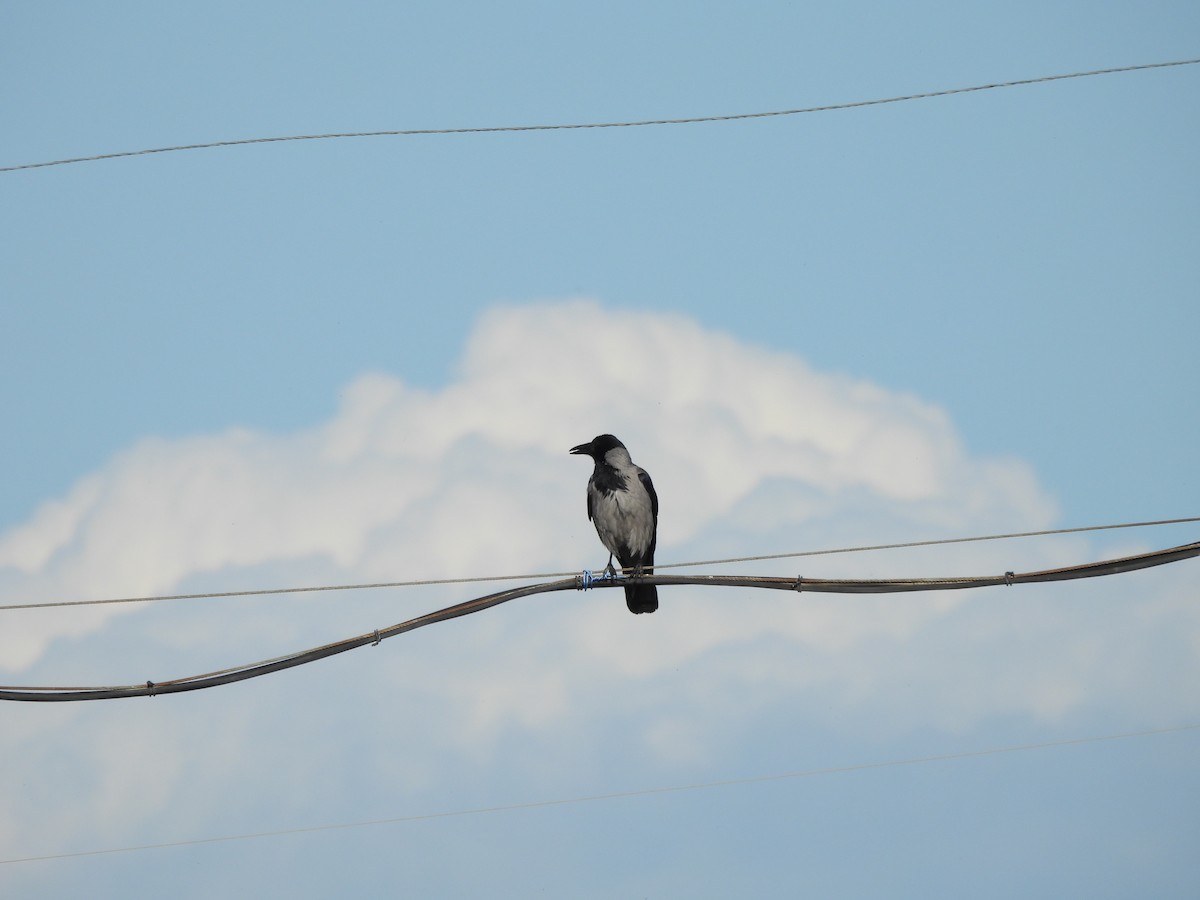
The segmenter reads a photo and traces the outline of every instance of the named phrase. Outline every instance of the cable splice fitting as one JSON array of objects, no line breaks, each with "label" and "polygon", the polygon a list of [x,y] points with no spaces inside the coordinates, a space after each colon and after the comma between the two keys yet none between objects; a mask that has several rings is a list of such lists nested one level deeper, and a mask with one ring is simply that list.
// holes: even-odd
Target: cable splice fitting
[{"label": "cable splice fitting", "polygon": [[793,589],[793,590],[797,592],[802,592],[803,577],[798,575]]},{"label": "cable splice fitting", "polygon": [[615,571],[607,569],[598,574],[593,573],[591,570],[583,570],[580,575],[575,576],[577,590],[588,590],[603,582],[616,582],[620,577]]},{"label": "cable splice fitting", "polygon": [[1004,576],[1004,581],[1005,585],[1010,587],[1014,584],[1014,580],[1015,576],[1013,571],[1007,571]]},{"label": "cable splice fitting", "polygon": [[378,627],[374,631],[374,640],[371,646],[377,646],[381,643],[381,639],[380,633]]},{"label": "cable splice fitting", "polygon": [[146,688],[148,692],[147,696],[155,696],[155,688],[156,686],[154,682],[150,680],[146,680]]}]

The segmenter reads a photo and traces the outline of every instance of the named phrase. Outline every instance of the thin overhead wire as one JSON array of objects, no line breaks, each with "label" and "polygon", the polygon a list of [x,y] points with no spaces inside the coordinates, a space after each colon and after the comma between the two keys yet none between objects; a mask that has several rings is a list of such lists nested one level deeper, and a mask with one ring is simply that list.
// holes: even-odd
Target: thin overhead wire
[{"label": "thin overhead wire", "polygon": [[[273,588],[85,600],[72,600],[3,604],[0,611],[189,600],[230,598],[307,593],[472,584],[564,578],[576,575],[575,571],[425,579],[383,582]],[[1200,522],[1200,516],[1173,519],[1096,525],[1032,531],[812,550],[673,563],[657,563],[656,570],[697,567],[865,552],[1062,535],[1089,532],[1195,523]]]},{"label": "thin overhead wire", "polygon": [[772,111],[692,117],[603,122],[390,130],[328,133],[227,140],[109,153],[0,167],[0,173],[104,160],[174,152],[271,143],[378,137],[399,137],[599,129],[713,123],[799,115],[874,106],[1095,76],[1200,64],[1198,58],[1100,69],[1036,77],[874,99]]},{"label": "thin overhead wire", "polygon": [[971,577],[885,579],[873,580],[819,579],[759,576],[671,575],[652,574],[591,580],[589,572],[562,580],[524,586],[469,600],[392,626],[300,652],[201,675],[135,685],[86,687],[3,686],[0,690],[0,700],[54,702],[114,699],[193,691],[250,679],[315,661],[387,639],[432,624],[468,615],[523,597],[540,593],[583,589],[588,586],[612,588],[633,582],[660,585],[699,585],[829,593],[863,594],[970,589],[981,587],[1053,582],[1105,576],[1163,565],[1200,556],[1200,542],[1159,551],[1062,568],[1030,572]]},{"label": "thin overhead wire", "polygon": [[1193,523],[1200,522],[1200,516],[1177,519],[1085,526],[1036,531],[1018,532],[956,538],[926,540],[796,552],[790,553],[738,557],[696,562],[655,565],[659,568],[689,567],[775,560],[793,558],[898,549],[905,549],[1013,539],[1064,535],[1088,532]]},{"label": "thin overhead wire", "polygon": [[1182,733],[1200,729],[1200,723],[1185,723],[1177,726],[964,751],[762,775],[680,785],[638,789],[564,798],[327,824],[146,844],[0,859],[0,865],[5,865],[173,848],[352,829],[565,806],[614,800],[637,798],[854,773],[874,770],[976,759],[1004,755]]}]

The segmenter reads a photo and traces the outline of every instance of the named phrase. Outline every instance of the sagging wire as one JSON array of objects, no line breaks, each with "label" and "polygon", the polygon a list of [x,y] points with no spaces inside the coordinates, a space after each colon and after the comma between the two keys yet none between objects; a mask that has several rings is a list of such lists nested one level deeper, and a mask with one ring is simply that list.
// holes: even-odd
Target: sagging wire
[{"label": "sagging wire", "polygon": [[875,99],[773,111],[678,118],[663,118],[650,120],[417,129],[330,133],[237,139],[117,152],[0,167],[0,173],[88,162],[175,152],[272,143],[376,137],[398,137],[602,129],[710,123],[792,116],[889,104],[1096,76],[1200,64],[1200,58],[1173,61],[1116,67],[1044,76]]},{"label": "sagging wire", "polygon": [[698,585],[828,593],[865,594],[970,589],[993,586],[1044,583],[1106,576],[1169,564],[1200,555],[1200,542],[1152,552],[1062,568],[1020,573],[1009,571],[997,576],[857,580],[798,577],[640,574],[596,577],[588,570],[568,578],[520,587],[483,596],[387,627],[329,644],[271,659],[210,673],[157,682],[151,679],[136,685],[96,687],[64,687],[0,686],[0,700],[47,702],[95,700],[166,694],[205,689],[261,676],[326,658],[430,625],[471,614],[529,595],[559,591],[617,587],[632,582],[660,585]]}]

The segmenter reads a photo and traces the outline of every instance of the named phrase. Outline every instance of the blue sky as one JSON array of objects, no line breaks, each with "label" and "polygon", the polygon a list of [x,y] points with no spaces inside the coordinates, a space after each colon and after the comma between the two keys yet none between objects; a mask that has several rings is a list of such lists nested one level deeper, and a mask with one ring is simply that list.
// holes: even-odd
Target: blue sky
[{"label": "blue sky", "polygon": [[[0,173],[0,301],[3,305],[0,590],[5,602],[570,569],[603,564],[582,506],[586,467],[564,451],[603,430],[620,434],[660,487],[663,558],[677,560],[1196,515],[1197,384],[1200,66],[1184,66],[810,115],[676,127],[296,142],[193,151]],[[272,678],[174,699],[5,709],[5,757],[30,761],[0,806],[3,859],[573,798],[1166,727],[1197,721],[1200,630],[1192,562],[1165,571],[991,597],[802,603],[684,592],[651,620],[627,616],[609,593],[525,602]],[[11,5],[0,12],[0,166],[199,142],[334,132],[672,118],[807,107],[1200,55],[1200,10],[1181,3],[501,4]],[[0,866],[14,896],[125,895],[151,885],[187,897],[284,884],[297,896],[391,892],[389,859],[409,870],[421,894],[726,896],[730,893],[923,896],[1195,895],[1195,736],[1188,733],[971,760],[217,844]],[[446,589],[12,614],[0,638],[5,683],[120,683],[203,671],[359,633],[470,595]],[[829,560],[814,575],[940,574],[1037,568],[1196,539],[1191,528]]]}]

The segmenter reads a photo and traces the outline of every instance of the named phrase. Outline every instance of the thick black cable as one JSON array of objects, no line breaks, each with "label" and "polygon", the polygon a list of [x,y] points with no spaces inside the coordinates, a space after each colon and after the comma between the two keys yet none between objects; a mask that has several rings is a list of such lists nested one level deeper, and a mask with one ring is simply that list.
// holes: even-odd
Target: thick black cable
[{"label": "thick black cable", "polygon": [[271,143],[356,138],[468,134],[621,128],[722,122],[797,115],[872,106],[1094,76],[1199,64],[1200,58],[1175,61],[1116,67],[1023,79],[876,99],[783,110],[681,118],[606,122],[395,130],[314,134],[227,140],[111,153],[0,167],[0,172],[6,172],[112,159],[182,151]]},{"label": "thick black cable", "polygon": [[[249,679],[308,663],[390,638],[425,626],[475,613],[532,594],[584,588],[586,579],[582,576],[525,586],[480,597],[382,629],[293,654],[212,673],[159,682],[148,680],[143,684],[112,687],[60,687],[6,686],[0,689],[0,700],[54,702],[113,699],[174,693],[204,689]],[[970,589],[982,587],[1052,582],[1105,576],[1158,566],[1200,556],[1200,542],[1159,551],[1068,567],[1023,573],[967,577],[863,580],[793,578],[760,576],[673,575],[652,574],[602,579],[588,582],[595,587],[617,587],[633,582],[661,585],[700,585],[812,592],[860,594]]]}]

